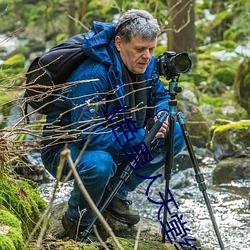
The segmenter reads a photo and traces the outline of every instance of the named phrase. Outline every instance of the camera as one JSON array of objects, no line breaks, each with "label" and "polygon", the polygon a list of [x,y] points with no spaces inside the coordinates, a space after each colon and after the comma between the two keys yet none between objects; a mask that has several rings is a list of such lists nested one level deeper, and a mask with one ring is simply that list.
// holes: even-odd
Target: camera
[{"label": "camera", "polygon": [[165,52],[157,58],[156,63],[156,65],[157,73],[162,76],[165,76],[168,80],[178,76],[182,73],[187,73],[190,69],[192,65],[192,61],[187,53],[183,53],[177,54],[173,51],[168,51],[166,52]]}]

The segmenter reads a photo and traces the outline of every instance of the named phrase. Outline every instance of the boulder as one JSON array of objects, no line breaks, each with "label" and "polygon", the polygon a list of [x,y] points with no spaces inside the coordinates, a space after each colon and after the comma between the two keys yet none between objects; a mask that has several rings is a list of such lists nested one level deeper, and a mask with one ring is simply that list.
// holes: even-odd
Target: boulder
[{"label": "boulder", "polygon": [[250,158],[242,157],[238,158],[234,158],[228,157],[217,164],[213,172],[213,183],[216,184],[227,183],[234,180],[241,180],[250,179]]},{"label": "boulder", "polygon": [[228,157],[240,157],[238,156],[250,157],[250,120],[241,120],[243,121],[233,122],[228,121],[227,123],[223,122],[222,124],[215,124],[212,128],[211,126],[211,131],[210,135],[211,137],[209,147],[213,152],[215,160],[221,160]]},{"label": "boulder", "polygon": [[190,102],[186,101],[181,101],[181,108],[180,108],[185,118],[185,122],[190,139],[191,144],[194,146],[199,147],[206,148],[206,146],[209,141],[209,130],[210,126],[209,122],[205,119],[203,115],[199,109],[196,105]]},{"label": "boulder", "polygon": [[[151,221],[144,218],[141,219],[140,223],[134,226],[129,226],[115,220],[110,216],[104,215],[106,220],[112,229],[114,233],[118,239],[124,250],[131,250],[135,249],[135,243],[138,236],[138,231],[140,232],[138,244],[140,249],[169,250],[173,250],[177,248],[174,245],[169,243],[166,238],[166,243],[162,243],[161,227],[157,224]],[[67,204],[64,202],[59,204],[54,205],[51,214],[50,223],[48,227],[46,236],[43,241],[42,245],[47,247],[52,246],[57,249],[57,247],[63,250],[66,249],[86,249],[90,250],[99,249],[104,249],[100,242],[94,242],[90,244],[75,242],[67,238],[58,239],[57,236],[62,235],[63,229],[61,222],[61,218],[67,208]],[[110,236],[105,242],[110,249],[116,249],[113,241]],[[201,247],[199,240],[198,240],[192,244],[197,246],[197,249],[206,250],[211,250],[205,247]],[[181,248],[178,244],[176,245]]]}]

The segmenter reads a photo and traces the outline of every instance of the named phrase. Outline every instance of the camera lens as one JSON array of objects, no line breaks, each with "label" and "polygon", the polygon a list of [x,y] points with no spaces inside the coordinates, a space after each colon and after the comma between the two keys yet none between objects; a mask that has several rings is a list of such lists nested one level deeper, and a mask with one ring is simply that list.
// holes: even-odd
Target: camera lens
[{"label": "camera lens", "polygon": [[185,53],[181,53],[183,54],[179,54],[174,58],[175,62],[174,63],[176,71],[180,73],[186,73],[191,67],[191,61],[187,54]]}]

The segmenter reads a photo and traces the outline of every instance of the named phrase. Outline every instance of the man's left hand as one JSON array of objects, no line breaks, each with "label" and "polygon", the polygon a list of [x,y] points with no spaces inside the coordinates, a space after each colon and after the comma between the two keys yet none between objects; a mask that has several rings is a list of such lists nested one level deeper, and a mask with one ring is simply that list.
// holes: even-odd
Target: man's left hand
[{"label": "man's left hand", "polygon": [[[168,115],[167,117],[163,123],[161,127],[157,133],[155,137],[157,139],[161,138],[165,138],[166,133],[169,131],[169,122]],[[160,116],[160,114],[163,112],[159,112],[154,118],[155,121],[157,121]]]}]

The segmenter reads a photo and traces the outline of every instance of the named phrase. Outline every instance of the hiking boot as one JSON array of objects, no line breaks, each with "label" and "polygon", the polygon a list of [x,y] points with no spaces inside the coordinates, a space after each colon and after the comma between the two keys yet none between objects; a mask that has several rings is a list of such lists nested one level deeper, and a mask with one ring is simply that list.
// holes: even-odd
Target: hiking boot
[{"label": "hiking boot", "polygon": [[129,225],[133,225],[138,223],[140,221],[140,217],[138,213],[130,208],[131,204],[132,206],[132,201],[126,200],[122,200],[115,197],[113,199],[108,206],[105,211],[117,220],[123,223],[125,223]]},{"label": "hiking boot", "polygon": [[83,237],[83,233],[87,227],[85,227],[81,226],[70,218],[69,218],[66,212],[62,218],[62,224],[64,228],[65,232],[65,237],[67,236],[71,239],[76,240],[74,241],[81,242],[90,243],[98,240],[93,234],[89,234],[89,236],[85,238]]}]

